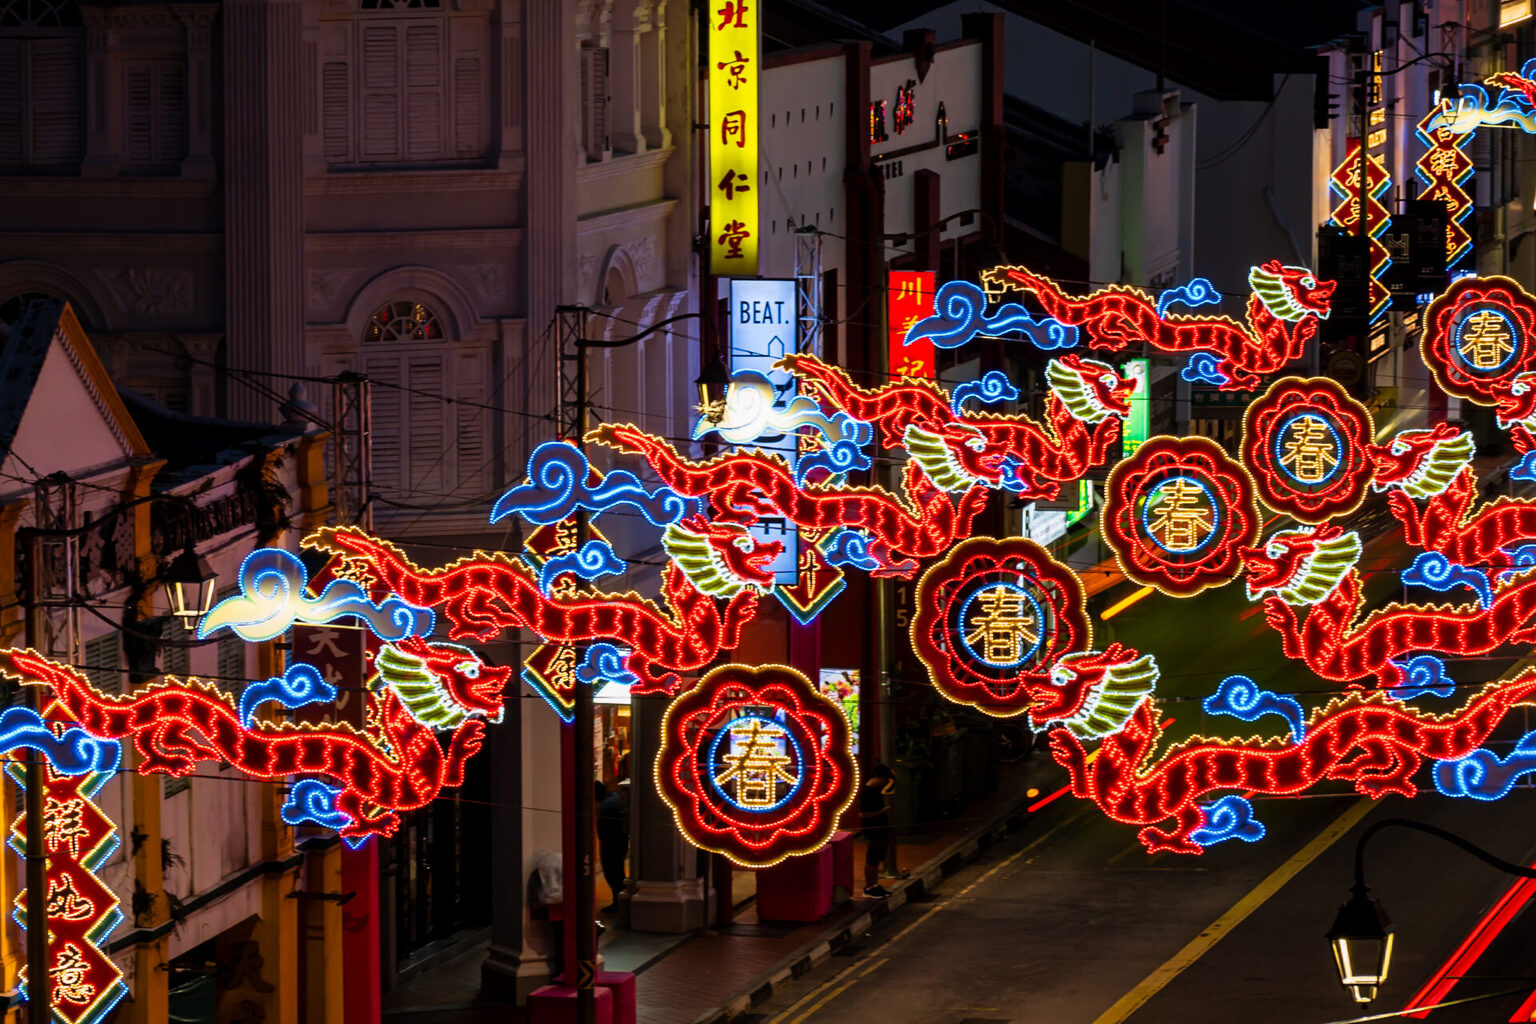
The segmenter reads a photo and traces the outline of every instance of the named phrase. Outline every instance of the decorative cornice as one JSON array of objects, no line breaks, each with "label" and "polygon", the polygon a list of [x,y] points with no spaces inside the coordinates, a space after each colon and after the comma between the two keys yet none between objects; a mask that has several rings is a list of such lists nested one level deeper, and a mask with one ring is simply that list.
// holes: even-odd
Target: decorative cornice
[{"label": "decorative cornice", "polygon": [[445,229],[414,231],[383,232],[373,231],[309,233],[304,237],[305,254],[352,253],[410,246],[425,249],[507,249],[521,246],[523,233],[521,228],[499,228],[495,229]]},{"label": "decorative cornice", "polygon": [[676,148],[670,146],[639,154],[617,155],[606,161],[586,164],[576,169],[576,181],[583,185],[604,180],[626,174],[646,171],[666,162]]},{"label": "decorative cornice", "polygon": [[579,236],[621,228],[653,223],[667,218],[679,204],[677,199],[665,198],[659,200],[589,215],[578,220],[577,228]]},{"label": "decorative cornice", "polygon": [[218,183],[209,179],[187,179],[172,177],[120,178],[96,178],[72,176],[0,176],[0,193],[12,201],[23,201],[28,199],[87,198],[106,198],[141,200],[206,198],[214,193]]}]

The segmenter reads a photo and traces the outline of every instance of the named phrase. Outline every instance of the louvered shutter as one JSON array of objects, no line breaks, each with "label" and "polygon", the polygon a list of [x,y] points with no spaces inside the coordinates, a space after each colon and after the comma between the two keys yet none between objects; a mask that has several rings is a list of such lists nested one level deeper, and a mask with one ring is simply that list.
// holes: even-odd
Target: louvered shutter
[{"label": "louvered shutter", "polygon": [[182,645],[191,640],[191,636],[180,618],[172,616],[164,626],[163,635],[170,642],[161,648],[163,655],[163,672],[183,679],[189,674],[190,648]]},{"label": "louvered shutter", "polygon": [[352,138],[352,108],[351,69],[346,61],[327,61],[322,67],[322,123],[324,156],[328,161],[349,162],[353,159]]},{"label": "louvered shutter", "polygon": [[361,30],[362,88],[361,155],[364,160],[398,160],[401,155],[400,123],[401,119],[399,25],[364,25]]},{"label": "louvered shutter", "polygon": [[154,162],[154,138],[153,115],[154,97],[152,64],[147,61],[127,62],[124,68],[124,105],[125,117],[124,144],[127,165],[134,168],[145,168]]},{"label": "louvered shutter", "polygon": [[608,49],[598,47],[582,47],[581,54],[583,136],[584,147],[589,161],[600,161],[608,148]]},{"label": "louvered shutter", "polygon": [[23,57],[22,41],[13,39],[0,39],[0,165],[20,165],[24,160],[23,132],[24,105],[22,65]]},{"label": "louvered shutter", "polygon": [[30,163],[43,166],[76,163],[81,157],[81,63],[79,43],[73,39],[37,39],[25,44],[31,61],[28,69],[30,90],[29,103],[32,126]]},{"label": "louvered shutter", "polygon": [[412,160],[433,160],[443,156],[442,134],[444,130],[443,45],[441,26],[434,24],[412,24],[406,27],[406,116],[407,138],[406,158]]},{"label": "louvered shutter", "polygon": [[478,57],[458,57],[454,64],[454,155],[461,158],[482,156],[485,144],[483,126],[485,111],[483,92],[482,60]]},{"label": "louvered shutter", "polygon": [[450,456],[456,469],[454,484],[455,493],[468,497],[484,493],[491,475],[492,448],[490,442],[491,415],[489,411],[469,403],[483,403],[487,401],[485,385],[489,377],[489,353],[483,349],[456,352],[454,356],[454,396],[457,401],[452,407],[457,448]]},{"label": "louvered shutter", "polygon": [[375,488],[385,495],[396,498],[401,497],[405,489],[402,441],[410,426],[403,418],[402,391],[392,385],[401,384],[400,357],[386,353],[365,356],[363,371],[373,382],[370,393],[372,427],[371,432],[372,479]]},{"label": "louvered shutter", "polygon": [[85,673],[93,685],[103,693],[118,693],[123,687],[123,674],[120,669],[121,659],[121,634],[114,631],[90,639],[84,644],[83,654],[85,665]]},{"label": "louvered shutter", "polygon": [[187,155],[187,98],[185,84],[185,66],[180,58],[157,62],[157,79],[158,92],[156,106],[159,149],[156,162],[176,170]]},{"label": "louvered shutter", "polygon": [[409,360],[409,383],[413,390],[404,396],[408,407],[407,466],[407,478],[409,489],[425,491],[424,499],[448,491],[446,465],[453,456],[454,438],[447,432],[452,415],[450,405],[437,397],[445,393],[444,359],[435,355],[412,355]]}]

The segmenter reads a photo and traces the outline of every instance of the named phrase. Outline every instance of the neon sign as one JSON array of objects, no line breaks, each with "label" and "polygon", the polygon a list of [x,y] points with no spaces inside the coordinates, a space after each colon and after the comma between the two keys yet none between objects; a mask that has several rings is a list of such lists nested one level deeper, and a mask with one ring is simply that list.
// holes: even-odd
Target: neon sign
[{"label": "neon sign", "polygon": [[711,188],[709,245],[711,273],[722,276],[753,276],[757,274],[760,227],[758,194],[762,176],[759,159],[762,128],[759,113],[760,46],[759,39],[759,0],[726,0],[708,16],[709,159]]},{"label": "neon sign", "polygon": [[954,702],[975,707],[991,715],[1007,717],[1025,712],[1033,702],[1029,687],[1045,684],[1056,661],[1065,654],[1086,649],[1092,642],[1081,581],[1035,542],[1020,538],[974,538],[956,545],[944,559],[927,570],[918,584],[915,615],[911,627],[913,647],[940,693]]},{"label": "neon sign", "polygon": [[1241,569],[1239,550],[1257,539],[1259,528],[1252,478],[1242,465],[1234,462],[1211,440],[1198,436],[1186,438],[1155,437],[1113,469],[1108,480],[1101,524],[1104,535],[1128,578],[1175,596],[1186,596],[1232,581]]},{"label": "neon sign", "polygon": [[1446,267],[1453,267],[1471,246],[1471,237],[1464,223],[1473,206],[1473,201],[1463,186],[1474,170],[1474,165],[1464,151],[1471,135],[1455,133],[1442,124],[1437,126],[1438,111],[1433,111],[1418,124],[1416,135],[1427,148],[1415,163],[1415,172],[1426,188],[1419,198],[1439,201],[1447,207]]},{"label": "neon sign", "polygon": [[[1379,237],[1390,224],[1390,213],[1380,198],[1391,186],[1390,174],[1383,163],[1368,151],[1365,156],[1366,194],[1365,233],[1368,237],[1369,276],[1368,313],[1373,322],[1385,309],[1392,295],[1383,280],[1391,256]],[[1359,141],[1349,144],[1345,157],[1330,177],[1331,190],[1342,199],[1331,215],[1331,223],[1353,233],[1359,233],[1361,156]]]},{"label": "neon sign", "polygon": [[935,377],[935,353],[933,340],[922,337],[913,337],[910,333],[916,325],[932,316],[934,308],[935,273],[930,271],[911,271],[893,270],[888,273],[887,294],[887,313],[888,333],[887,364],[892,377],[931,379]]},{"label": "neon sign", "polygon": [[680,830],[697,846],[723,854],[745,867],[768,867],[790,856],[811,852],[827,842],[857,789],[857,771],[851,755],[849,724],[838,704],[821,695],[803,675],[788,667],[727,665],[712,670],[692,688],[679,694],[662,717],[662,748],[655,767],[658,791],[672,809]]},{"label": "neon sign", "polygon": [[1374,432],[1369,411],[1329,378],[1285,378],[1274,383],[1266,393],[1247,407],[1243,420],[1242,459],[1252,474],[1261,500],[1271,508],[1305,523],[1318,523],[1355,510],[1366,495],[1373,468],[1369,450]]},{"label": "neon sign", "polygon": [[1481,405],[1498,406],[1502,422],[1530,420],[1536,397],[1528,386],[1535,378],[1525,379],[1536,367],[1536,299],[1511,278],[1467,276],[1458,279],[1424,311],[1422,356],[1442,390]]}]

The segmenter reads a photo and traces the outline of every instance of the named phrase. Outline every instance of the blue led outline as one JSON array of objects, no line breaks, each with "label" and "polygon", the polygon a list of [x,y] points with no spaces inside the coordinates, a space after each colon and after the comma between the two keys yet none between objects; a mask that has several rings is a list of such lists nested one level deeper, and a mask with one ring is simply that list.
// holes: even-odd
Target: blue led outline
[{"label": "blue led outline", "polygon": [[[1449,353],[1464,372],[1481,377],[1496,377],[1521,353],[1527,341],[1523,331],[1519,330],[1506,311],[1490,303],[1473,303],[1460,311],[1452,332],[1452,344]],[[1488,369],[1476,367],[1466,361],[1461,352],[1461,333],[1472,316],[1491,312],[1499,317],[1509,331],[1513,343],[1510,350],[1496,366]]]},{"label": "blue led outline", "polygon": [[238,707],[242,724],[248,728],[253,727],[256,713],[261,704],[275,701],[290,711],[313,704],[334,702],[337,698],[337,688],[324,679],[318,667],[305,662],[294,662],[287,667],[281,676],[271,677],[263,682],[250,682],[241,693]]},{"label": "blue led outline", "polygon": [[[1142,501],[1140,521],[1143,535],[1161,550],[1175,557],[1189,556],[1198,552],[1211,542],[1220,533],[1222,525],[1221,505],[1216,499],[1212,490],[1206,482],[1196,477],[1180,474],[1159,481],[1148,491]],[[1150,529],[1149,516],[1152,506],[1156,503],[1153,499],[1160,491],[1179,480],[1187,480],[1199,487],[1209,503],[1213,521],[1210,531],[1200,543],[1190,548],[1176,549],[1163,544]]]},{"label": "blue led outline", "polygon": [[[768,718],[761,714],[751,713],[738,716],[724,723],[718,728],[711,742],[707,758],[708,777],[711,788],[732,806],[745,813],[770,813],[784,806],[798,793],[804,782],[807,764],[798,741],[784,723]],[[763,807],[746,807],[724,791],[715,780],[715,767],[718,748],[723,738],[729,734],[733,726],[747,720],[761,721],[778,729],[784,736],[788,745],[794,747],[794,755],[798,769],[796,781],[789,789],[785,796],[771,806]]]},{"label": "blue led outline", "polygon": [[593,539],[587,541],[581,548],[553,555],[546,559],[540,568],[539,577],[540,590],[547,596],[551,594],[553,585],[561,575],[569,573],[589,582],[606,575],[621,575],[627,571],[627,562],[620,558],[609,543],[603,540]]},{"label": "blue led outline", "polygon": [[1219,684],[1217,690],[1203,699],[1201,707],[1206,714],[1231,716],[1246,722],[1254,722],[1266,716],[1273,715],[1281,718],[1289,725],[1292,743],[1301,743],[1305,737],[1306,727],[1304,710],[1298,700],[1259,687],[1253,679],[1245,675],[1235,674],[1227,677]]},{"label": "blue led outline", "polygon": [[907,346],[928,337],[937,349],[957,349],[978,337],[1002,337],[1006,332],[1019,331],[1026,341],[1040,349],[1049,351],[1072,348],[1078,344],[1079,328],[1067,326],[1049,317],[1035,318],[1019,303],[1005,303],[989,316],[985,312],[988,301],[985,291],[978,285],[969,281],[955,280],[941,284],[935,295],[934,314],[916,322],[904,335],[903,344]]},{"label": "blue led outline", "polygon": [[[1348,453],[1336,425],[1328,415],[1316,409],[1308,409],[1298,412],[1282,422],[1273,434],[1273,456],[1276,469],[1295,482],[1295,488],[1302,491],[1323,490],[1325,485],[1341,470],[1348,460]],[[1320,421],[1326,427],[1332,439],[1337,457],[1332,467],[1319,481],[1311,482],[1303,481],[1287,468],[1281,460],[1281,446],[1290,425],[1303,418]]]},{"label": "blue led outline", "polygon": [[1491,606],[1493,599],[1492,588],[1485,573],[1450,562],[1444,553],[1437,551],[1421,551],[1407,569],[1400,570],[1400,581],[1405,586],[1420,586],[1441,593],[1446,593],[1462,586],[1472,590],[1477,596],[1481,607],[1485,609]]},{"label": "blue led outline", "polygon": [[675,523],[701,508],[699,500],[684,497],[664,485],[649,491],[634,473],[622,469],[611,470],[595,485],[587,484],[591,467],[583,452],[566,441],[547,441],[535,448],[527,461],[527,480],[508,489],[494,503],[488,519],[493,525],[514,514],[533,525],[550,525],[567,519],[579,508],[584,508],[596,515],[624,505],[632,506],[653,526],[658,528]]},{"label": "blue led outline", "polygon": [[1251,844],[1260,840],[1266,835],[1266,827],[1254,817],[1251,801],[1241,796],[1228,794],[1201,809],[1206,823],[1189,834],[1190,841],[1206,848],[1234,838]]},{"label": "blue led outline", "polygon": [[[957,619],[956,639],[972,657],[982,664],[991,668],[1005,670],[1016,670],[1032,659],[1043,647],[1045,640],[1045,615],[1040,603],[1035,596],[1021,581],[1026,578],[1021,576],[1019,582],[989,580],[967,596],[961,605]],[[1035,643],[1014,662],[994,662],[977,653],[966,637],[966,622],[971,603],[981,594],[995,588],[1007,588],[1023,594],[1033,609],[1038,627]]]}]

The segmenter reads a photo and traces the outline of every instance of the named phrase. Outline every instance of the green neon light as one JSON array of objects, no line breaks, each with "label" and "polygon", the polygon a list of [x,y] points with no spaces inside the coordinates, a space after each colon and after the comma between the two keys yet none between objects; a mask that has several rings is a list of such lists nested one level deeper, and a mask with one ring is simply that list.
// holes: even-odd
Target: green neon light
[{"label": "green neon light", "polygon": [[1150,429],[1149,359],[1136,357],[1125,362],[1122,367],[1123,375],[1136,381],[1136,387],[1130,399],[1131,410],[1122,428],[1123,450],[1125,456],[1129,456],[1148,440]]}]

